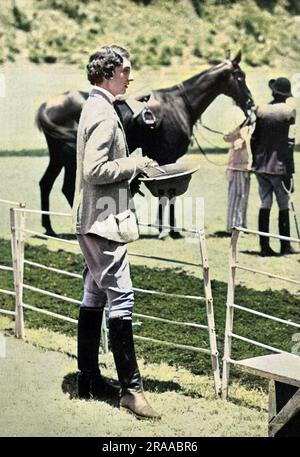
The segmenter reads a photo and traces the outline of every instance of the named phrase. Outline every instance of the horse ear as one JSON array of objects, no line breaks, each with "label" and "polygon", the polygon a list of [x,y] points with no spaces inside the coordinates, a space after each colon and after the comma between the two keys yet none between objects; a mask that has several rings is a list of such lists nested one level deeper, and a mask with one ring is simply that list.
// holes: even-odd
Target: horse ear
[{"label": "horse ear", "polygon": [[240,49],[236,56],[232,59],[232,63],[233,65],[237,65],[239,64],[241,60],[242,54],[242,53]]},{"label": "horse ear", "polygon": [[231,50],[229,49],[226,50],[225,58],[228,60],[230,60]]}]

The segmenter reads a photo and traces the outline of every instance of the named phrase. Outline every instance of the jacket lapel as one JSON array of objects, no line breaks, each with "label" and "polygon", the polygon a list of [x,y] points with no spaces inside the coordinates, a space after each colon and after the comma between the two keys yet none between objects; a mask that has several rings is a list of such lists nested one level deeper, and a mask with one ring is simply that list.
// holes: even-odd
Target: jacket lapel
[{"label": "jacket lapel", "polygon": [[111,103],[111,100],[102,92],[95,89],[92,89],[89,95],[89,96],[94,97],[101,98],[108,102],[112,107],[116,115],[118,125],[122,131],[124,137],[126,149],[126,156],[130,156],[128,155],[130,154],[126,138],[126,134],[122,123],[118,114],[114,107],[113,103]]}]

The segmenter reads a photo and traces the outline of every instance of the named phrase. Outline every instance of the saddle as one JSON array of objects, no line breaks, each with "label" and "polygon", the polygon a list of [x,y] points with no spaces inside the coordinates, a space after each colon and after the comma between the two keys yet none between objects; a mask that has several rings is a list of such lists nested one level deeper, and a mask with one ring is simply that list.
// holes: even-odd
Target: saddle
[{"label": "saddle", "polygon": [[145,106],[145,108],[144,115],[146,111],[146,116],[147,116],[149,112],[154,116],[155,122],[154,128],[158,128],[160,125],[163,119],[164,114],[163,111],[161,104],[156,100],[155,95],[153,92],[152,93],[144,95],[138,97],[137,100],[141,102],[144,102]]},{"label": "saddle", "polygon": [[143,123],[147,128],[153,129],[157,129],[160,125],[162,121],[163,117],[163,111],[160,104],[155,98],[152,93],[140,96],[136,98],[128,98],[118,101],[118,104],[125,104],[130,108],[131,114],[133,118],[139,118],[139,122]]}]

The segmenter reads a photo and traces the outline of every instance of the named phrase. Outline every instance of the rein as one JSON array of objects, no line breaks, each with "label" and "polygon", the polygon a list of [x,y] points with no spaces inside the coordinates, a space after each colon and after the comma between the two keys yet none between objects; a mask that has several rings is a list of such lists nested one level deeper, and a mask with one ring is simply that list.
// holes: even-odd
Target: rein
[{"label": "rein", "polygon": [[[200,152],[203,154],[207,161],[215,165],[216,166],[225,166],[228,164],[220,164],[216,163],[208,158],[207,155],[204,150],[199,143],[195,135],[194,131],[193,130],[192,136],[196,143]],[[249,114],[240,126],[240,128],[247,126],[247,125],[250,126],[256,121],[252,122],[251,114]],[[200,125],[206,129],[207,130],[221,135],[224,136],[223,132],[218,131],[210,128],[202,124],[201,120],[199,120]],[[213,146],[217,148],[215,145],[203,137],[203,138]]]},{"label": "rein", "polygon": [[[182,97],[184,101],[188,111],[192,118],[196,117],[195,116],[194,111],[185,91],[183,83],[178,83],[177,86]],[[206,152],[204,151],[195,135],[194,131],[193,130],[192,135],[192,136],[197,145],[197,146],[199,150],[203,155],[207,161],[217,166],[224,166],[226,165],[217,164],[210,160],[207,156]],[[225,135],[221,132],[216,131],[205,126],[201,123],[201,118],[198,122],[205,128],[212,131],[216,133],[218,133],[224,136]]]},{"label": "rein", "polygon": [[[185,91],[183,83],[178,83],[177,86],[182,97],[186,105],[188,111],[192,118],[194,118],[194,111]],[[195,137],[194,128],[193,130],[192,137],[196,143],[197,146],[200,152],[202,153],[206,160],[216,166],[225,166],[228,164],[220,164],[216,163],[208,158],[206,153],[200,144],[196,136]],[[201,126],[205,129],[216,134],[224,136],[225,134],[224,132],[213,129],[203,124],[200,117],[198,121]],[[251,117],[250,113],[245,119],[241,125],[241,127],[252,124]]]}]

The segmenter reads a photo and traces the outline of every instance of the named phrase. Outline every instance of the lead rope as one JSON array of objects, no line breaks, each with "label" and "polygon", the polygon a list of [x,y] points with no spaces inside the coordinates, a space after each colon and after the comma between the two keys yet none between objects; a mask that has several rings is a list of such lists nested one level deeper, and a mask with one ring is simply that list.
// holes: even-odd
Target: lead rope
[{"label": "lead rope", "polygon": [[199,150],[203,155],[208,162],[211,163],[216,166],[220,166],[224,167],[227,166],[227,161],[224,163],[220,164],[215,162],[208,158],[206,153],[198,141],[197,136],[196,138],[194,131],[192,134],[192,137],[195,141],[197,145]]}]

